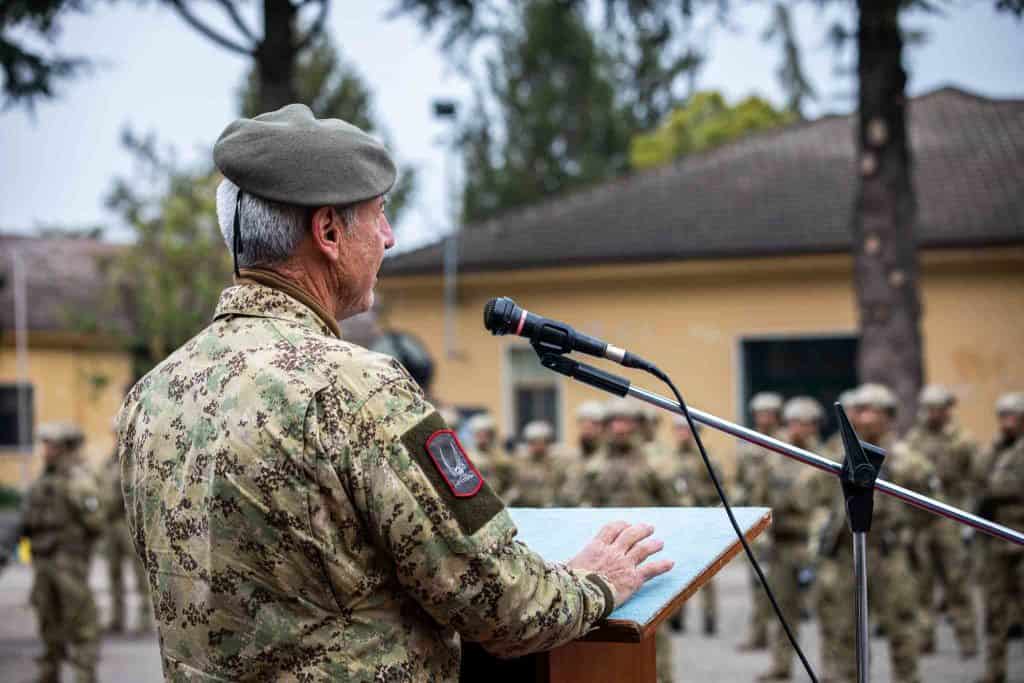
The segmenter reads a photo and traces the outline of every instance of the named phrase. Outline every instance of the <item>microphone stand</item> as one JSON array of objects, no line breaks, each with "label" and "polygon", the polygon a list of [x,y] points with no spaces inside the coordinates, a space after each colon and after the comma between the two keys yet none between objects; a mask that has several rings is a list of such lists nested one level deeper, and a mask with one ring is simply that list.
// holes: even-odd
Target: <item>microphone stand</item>
[{"label": "microphone stand", "polygon": [[[694,421],[838,477],[843,490],[849,526],[853,535],[853,545],[858,683],[869,682],[869,629],[868,620],[866,535],[871,526],[873,507],[873,492],[877,490],[912,506],[955,521],[995,537],[1024,547],[1024,533],[999,524],[878,478],[879,471],[886,455],[885,450],[859,439],[838,402],[836,406],[845,453],[842,464],[694,408],[687,409]],[[684,414],[682,407],[676,401],[633,386],[629,380],[567,357],[549,347],[533,344],[543,366],[571,378],[620,397],[630,396],[672,413]]]}]

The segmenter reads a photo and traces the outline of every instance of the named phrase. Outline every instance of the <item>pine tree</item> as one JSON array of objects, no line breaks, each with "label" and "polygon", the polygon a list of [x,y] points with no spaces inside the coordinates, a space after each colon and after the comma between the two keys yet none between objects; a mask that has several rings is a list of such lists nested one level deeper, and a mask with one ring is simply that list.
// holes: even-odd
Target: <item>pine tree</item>
[{"label": "pine tree", "polygon": [[498,55],[489,61],[486,94],[482,93],[463,135],[467,179],[464,191],[465,220],[472,221],[609,177],[625,169],[628,138],[622,115],[615,106],[614,89],[608,75],[607,60],[587,26],[578,7],[555,0],[531,0],[524,5],[517,24],[500,35]]}]

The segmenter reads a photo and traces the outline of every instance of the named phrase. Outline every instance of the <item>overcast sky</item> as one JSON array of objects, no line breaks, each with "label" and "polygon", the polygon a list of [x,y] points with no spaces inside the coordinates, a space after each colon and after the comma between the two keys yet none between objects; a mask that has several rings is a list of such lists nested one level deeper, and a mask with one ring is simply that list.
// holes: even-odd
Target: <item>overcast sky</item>
[{"label": "overcast sky", "polygon": [[[123,127],[156,134],[162,144],[172,146],[181,160],[192,163],[209,158],[212,142],[236,113],[236,89],[248,64],[244,58],[221,50],[189,29],[172,12],[154,4],[119,3],[111,6],[99,4],[91,15],[66,19],[60,45],[67,52],[90,56],[102,64],[95,72],[63,87],[60,99],[39,105],[34,117],[20,110],[0,113],[0,230],[24,232],[45,224],[75,226],[113,223],[102,203],[114,176],[132,174],[133,164],[118,142]],[[428,239],[446,229],[444,209],[444,153],[439,141],[444,126],[431,118],[431,99],[442,96],[467,97],[470,88],[449,68],[436,46],[436,39],[425,35],[411,19],[387,20],[386,13],[393,1],[381,2],[334,2],[328,28],[349,61],[357,67],[374,92],[378,117],[386,127],[400,159],[419,167],[420,187],[417,199],[400,226],[399,240],[407,247]],[[929,31],[929,42],[910,51],[910,92],[915,95],[950,83],[986,96],[1024,98],[1024,26],[1006,15],[996,15],[989,0],[951,3],[944,17],[912,16],[906,25]],[[782,97],[774,74],[779,52],[759,39],[769,15],[763,6],[750,6],[734,15],[735,32],[718,31],[698,86],[722,90],[731,99],[758,92],[781,105]],[[834,54],[823,44],[829,19],[807,2],[795,17],[809,73],[822,98],[810,113],[849,110],[854,85],[848,77],[836,75]]]}]

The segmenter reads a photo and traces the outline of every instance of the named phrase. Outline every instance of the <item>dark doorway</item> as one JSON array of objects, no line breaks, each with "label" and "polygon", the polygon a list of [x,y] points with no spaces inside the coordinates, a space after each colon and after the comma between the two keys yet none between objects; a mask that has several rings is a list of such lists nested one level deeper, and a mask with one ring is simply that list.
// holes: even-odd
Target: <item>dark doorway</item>
[{"label": "dark doorway", "polygon": [[761,391],[775,391],[787,399],[799,395],[811,396],[820,402],[825,410],[823,433],[826,437],[836,429],[836,419],[832,406],[840,393],[857,385],[856,360],[858,340],[855,336],[829,336],[759,339],[742,340],[743,386],[744,419],[750,424],[751,416],[747,405],[751,396]]}]

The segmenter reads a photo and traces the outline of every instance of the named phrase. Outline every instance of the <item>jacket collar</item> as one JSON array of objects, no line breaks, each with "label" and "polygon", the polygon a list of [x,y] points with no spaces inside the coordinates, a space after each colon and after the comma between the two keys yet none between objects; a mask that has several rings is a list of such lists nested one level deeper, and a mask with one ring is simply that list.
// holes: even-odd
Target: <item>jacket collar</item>
[{"label": "jacket collar", "polygon": [[269,285],[250,277],[243,276],[237,284],[223,290],[214,314],[214,320],[230,316],[259,317],[289,321],[304,325],[316,330],[321,334],[341,339],[341,333],[337,322],[331,319],[321,311],[317,311],[308,303],[302,301],[292,292],[287,293],[280,288]]}]

